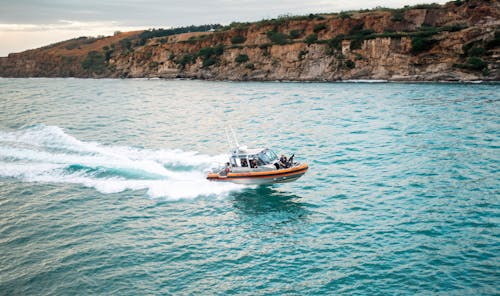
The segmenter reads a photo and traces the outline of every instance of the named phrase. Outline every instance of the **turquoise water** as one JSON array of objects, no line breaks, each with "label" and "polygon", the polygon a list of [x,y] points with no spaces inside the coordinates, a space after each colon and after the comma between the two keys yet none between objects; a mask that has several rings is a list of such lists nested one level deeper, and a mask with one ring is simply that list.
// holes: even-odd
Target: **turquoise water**
[{"label": "turquoise water", "polygon": [[[388,295],[440,294],[467,295],[498,295],[500,278],[500,106],[499,85],[443,84],[265,83],[141,80],[46,79],[0,79],[0,294],[82,295],[97,294],[140,295],[212,295],[216,294],[285,295],[323,294]],[[297,160],[308,162],[311,170],[295,183],[261,187],[248,187],[207,182],[203,172],[225,160],[228,149],[224,129],[230,123],[241,141],[250,146],[269,146],[278,152],[295,153]]]}]

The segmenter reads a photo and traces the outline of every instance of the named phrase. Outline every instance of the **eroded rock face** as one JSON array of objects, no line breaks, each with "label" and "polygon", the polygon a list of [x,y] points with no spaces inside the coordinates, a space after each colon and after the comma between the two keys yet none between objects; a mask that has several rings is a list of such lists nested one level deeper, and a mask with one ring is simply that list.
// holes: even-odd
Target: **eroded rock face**
[{"label": "eroded rock face", "polygon": [[[118,36],[102,38],[95,42],[70,41],[43,48],[10,55],[6,58],[0,58],[0,76],[23,77],[41,76],[54,77],[149,77],[175,78],[179,77],[221,80],[273,80],[328,81],[352,79],[379,79],[401,81],[420,81],[499,80],[498,44],[500,19],[499,6],[496,0],[489,1],[469,0],[461,4],[449,3],[439,7],[421,7],[391,11],[378,11],[362,12],[351,15],[324,15],[320,17],[296,18],[242,25],[225,31],[209,33],[191,33],[151,39],[143,46],[137,42],[140,32],[126,33],[122,39]],[[203,54],[203,49],[208,47],[220,47],[224,50],[216,54]],[[283,43],[270,38],[273,32],[284,34],[286,39]],[[233,45],[234,36],[244,36],[244,42]],[[133,45],[127,48],[122,41],[126,37]],[[89,60],[91,51],[95,51],[94,60]],[[307,42],[313,36],[317,36],[317,41]]]}]

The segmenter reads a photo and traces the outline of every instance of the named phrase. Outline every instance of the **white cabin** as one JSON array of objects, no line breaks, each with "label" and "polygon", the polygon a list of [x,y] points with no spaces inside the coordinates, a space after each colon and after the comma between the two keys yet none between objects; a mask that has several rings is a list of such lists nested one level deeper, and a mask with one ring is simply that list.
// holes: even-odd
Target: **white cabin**
[{"label": "white cabin", "polygon": [[268,148],[260,149],[250,149],[245,146],[241,146],[233,149],[230,159],[230,164],[233,172],[239,172],[252,170],[253,171],[262,171],[275,170],[276,168],[275,163],[278,163],[279,160],[277,155],[273,151]]}]

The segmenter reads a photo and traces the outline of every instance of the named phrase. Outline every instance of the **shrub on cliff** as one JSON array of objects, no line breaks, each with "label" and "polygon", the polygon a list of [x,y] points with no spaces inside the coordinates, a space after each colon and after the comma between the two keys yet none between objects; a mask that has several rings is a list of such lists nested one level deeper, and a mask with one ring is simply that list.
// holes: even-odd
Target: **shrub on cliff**
[{"label": "shrub on cliff", "polygon": [[255,69],[255,67],[253,63],[247,63],[245,66],[246,69],[253,70]]},{"label": "shrub on cliff", "polygon": [[444,31],[453,32],[457,32],[462,30],[466,28],[468,26],[461,24],[453,24],[455,25],[446,26],[442,27],[443,32]]},{"label": "shrub on cliff", "polygon": [[201,49],[200,49],[196,55],[197,57],[201,57],[202,59],[206,59],[213,55],[215,51],[213,47],[205,47]]},{"label": "shrub on cliff", "polygon": [[354,62],[351,60],[346,60],[345,63],[346,68],[351,69],[355,68],[355,62]]},{"label": "shrub on cliff", "polygon": [[453,66],[465,69],[473,70],[477,70],[478,71],[483,70],[487,68],[487,64],[481,59],[477,57],[472,57],[468,59],[466,64],[456,64]]},{"label": "shrub on cliff", "polygon": [[487,42],[485,46],[486,49],[490,50],[500,46],[500,31],[496,31],[493,39]]},{"label": "shrub on cliff", "polygon": [[318,39],[317,34],[311,34],[306,37],[304,41],[307,45],[311,45],[311,44],[316,42]]},{"label": "shrub on cliff", "polygon": [[480,47],[472,47],[472,48],[468,50],[467,55],[471,57],[478,57],[483,55],[487,52],[486,51],[484,48]]},{"label": "shrub on cliff", "polygon": [[287,35],[280,32],[272,31],[268,31],[266,34],[270,41],[275,44],[282,45],[288,43],[288,37]]},{"label": "shrub on cliff", "polygon": [[[350,36],[342,39],[351,39],[350,49],[361,49],[363,43],[365,39],[370,39],[375,37],[376,35],[375,31],[371,29],[363,29],[364,25],[363,23],[360,23],[355,26],[349,32]],[[341,46],[341,44],[340,43],[339,46],[339,50]]]},{"label": "shrub on cliff", "polygon": [[301,60],[302,60],[304,56],[308,54],[308,51],[306,50],[301,50],[298,54],[298,59]]},{"label": "shrub on cliff", "polygon": [[107,62],[110,60],[114,50],[112,49],[108,46],[105,46],[102,48],[104,53],[106,63]]},{"label": "shrub on cliff", "polygon": [[350,19],[351,17],[351,15],[347,12],[343,11],[339,13],[339,17],[342,19]]},{"label": "shrub on cliff", "polygon": [[404,21],[404,14],[402,10],[398,9],[397,9],[393,11],[392,15],[391,20],[395,22],[400,22]]},{"label": "shrub on cliff", "polygon": [[249,61],[249,59],[248,55],[244,54],[240,54],[235,58],[235,62],[240,63],[238,64],[243,63]]},{"label": "shrub on cliff", "polygon": [[437,34],[444,30],[442,29],[444,28],[431,26],[426,25],[422,25],[419,29],[419,31],[412,33],[415,36],[423,38],[425,37],[429,37]]},{"label": "shrub on cliff", "polygon": [[223,44],[219,44],[214,47],[214,54],[218,56],[222,55],[224,51],[224,46]]},{"label": "shrub on cliff", "polygon": [[153,61],[149,63],[149,68],[152,69],[157,68],[159,64],[158,62],[154,61]]},{"label": "shrub on cliff", "polygon": [[412,54],[417,54],[426,51],[430,50],[437,42],[435,39],[423,38],[419,36],[416,36],[411,39],[412,46],[411,50]]},{"label": "shrub on cliff", "polygon": [[177,63],[183,68],[188,64],[192,63],[195,59],[195,56],[194,56],[190,54],[185,54]]},{"label": "shrub on cliff", "polygon": [[193,36],[189,37],[186,41],[183,41],[189,44],[195,44],[197,40],[197,36]]},{"label": "shrub on cliff", "polygon": [[304,33],[303,32],[302,30],[293,30],[291,31],[290,32],[290,38],[292,39],[296,39],[300,37],[302,37],[300,36]]},{"label": "shrub on cliff", "polygon": [[350,41],[350,48],[351,50],[360,49],[362,48],[362,46],[364,39],[362,38],[355,38]]},{"label": "shrub on cliff", "polygon": [[130,39],[126,38],[125,39],[121,39],[119,42],[120,47],[122,52],[125,53],[129,51],[130,51],[131,47],[132,44]]},{"label": "shrub on cliff", "polygon": [[231,22],[230,24],[220,29],[223,30],[228,30],[232,29],[239,30],[243,30],[247,29],[250,25],[250,23],[248,22]]},{"label": "shrub on cliff", "polygon": [[217,62],[215,58],[210,57],[208,58],[204,60],[203,59],[202,67],[205,68],[213,65]]},{"label": "shrub on cliff", "polygon": [[389,38],[400,38],[404,36],[406,36],[408,35],[403,33],[397,32],[392,32],[388,30],[387,30],[382,33],[378,34],[371,35],[374,37]]},{"label": "shrub on cliff", "polygon": [[360,34],[364,27],[364,22],[360,22],[356,24],[350,29],[350,30],[348,34],[351,35],[355,35]]},{"label": "shrub on cliff", "polygon": [[441,5],[437,3],[431,3],[429,4],[417,4],[413,6],[409,6],[408,9],[437,9],[441,8]]},{"label": "shrub on cliff", "polygon": [[310,14],[305,17],[310,20],[316,19],[319,20],[323,20],[326,18],[321,15],[315,14],[310,13],[312,14]]},{"label": "shrub on cliff", "polygon": [[341,50],[342,46],[342,41],[344,37],[343,35],[340,35],[336,37],[329,40],[328,41],[327,43],[330,49],[337,50]]},{"label": "shrub on cliff", "polygon": [[218,45],[214,47],[205,47],[199,50],[196,54],[194,58],[200,57],[203,61],[203,67],[207,67],[212,65],[216,63],[217,61],[217,57],[223,54],[224,48],[225,47],[221,44]]},{"label": "shrub on cliff", "polygon": [[221,24],[207,24],[205,25],[201,25],[197,26],[191,25],[192,26],[181,27],[166,29],[158,28],[160,29],[152,29],[143,31],[139,36],[139,40],[138,45],[144,45],[148,39],[159,37],[164,37],[173,35],[178,34],[192,32],[208,32],[208,31],[222,28]]},{"label": "shrub on cliff", "polygon": [[316,33],[320,32],[321,31],[326,29],[326,27],[327,29],[326,24],[322,23],[315,25],[313,29],[313,32]]},{"label": "shrub on cliff", "polygon": [[245,42],[246,40],[246,38],[244,36],[238,35],[231,38],[231,43],[234,44],[240,44]]},{"label": "shrub on cliff", "polygon": [[105,71],[106,67],[105,60],[105,56],[100,53],[101,52],[95,51],[90,51],[87,55],[86,57],[81,63],[82,68],[86,70],[90,73],[102,74]]}]

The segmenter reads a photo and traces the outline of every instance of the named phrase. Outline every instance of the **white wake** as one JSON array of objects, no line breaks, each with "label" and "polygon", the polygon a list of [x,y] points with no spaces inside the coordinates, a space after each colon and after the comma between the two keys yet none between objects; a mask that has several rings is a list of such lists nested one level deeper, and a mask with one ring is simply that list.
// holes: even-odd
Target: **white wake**
[{"label": "white wake", "polygon": [[222,155],[212,156],[178,150],[157,150],[117,146],[108,146],[93,142],[83,142],[64,132],[61,128],[54,126],[37,125],[33,127],[11,132],[0,131],[0,177],[9,178],[16,178],[27,182],[66,183],[78,184],[95,189],[103,193],[114,193],[129,190],[147,190],[147,194],[152,197],[163,197],[171,199],[194,198],[200,196],[223,195],[231,191],[244,188],[237,185],[211,182],[206,180],[204,171],[226,160],[228,156]]}]

